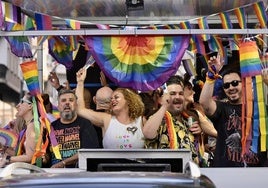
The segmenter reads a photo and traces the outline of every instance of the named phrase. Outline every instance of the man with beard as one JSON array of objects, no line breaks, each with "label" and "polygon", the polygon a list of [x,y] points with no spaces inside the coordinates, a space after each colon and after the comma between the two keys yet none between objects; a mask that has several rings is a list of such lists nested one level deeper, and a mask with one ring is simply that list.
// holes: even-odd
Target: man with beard
[{"label": "man with beard", "polygon": [[[240,167],[249,165],[254,166],[258,165],[259,161],[257,156],[251,151],[245,153],[243,157],[241,156],[242,146],[241,142],[242,122],[241,118],[242,114],[242,91],[241,74],[239,68],[229,65],[224,66],[223,70],[221,70],[223,63],[220,58],[220,56],[211,58],[208,62],[209,66],[209,70],[207,74],[206,81],[201,92],[199,102],[203,107],[207,116],[209,117],[218,133],[214,159],[213,166],[218,167]],[[223,83],[222,87],[226,96],[226,100],[215,100],[213,96],[215,81],[219,77],[219,73],[220,69]]]},{"label": "man with beard", "polygon": [[161,106],[158,111],[148,118],[145,124],[144,129],[144,135],[147,139],[145,144],[146,148],[157,148],[161,149],[165,148],[174,149],[189,149],[192,153],[192,158],[197,164],[199,163],[197,150],[194,143],[194,135],[198,135],[201,133],[201,129],[199,125],[199,122],[195,120],[190,123],[187,118],[184,114],[184,100],[185,102],[184,93],[184,88],[183,83],[181,77],[175,75],[170,78],[166,83],[166,90],[163,95],[161,101]]},{"label": "man with beard", "polygon": [[77,115],[77,98],[73,90],[67,90],[61,89],[58,94],[58,109],[60,113],[60,118],[55,121],[51,124],[54,130],[57,141],[59,145],[62,160],[56,159],[52,151],[51,162],[53,168],[59,168],[68,167],[70,168],[77,167],[78,157],[78,149],[83,148],[99,148],[99,144],[97,134],[92,124],[89,120],[83,118]]}]

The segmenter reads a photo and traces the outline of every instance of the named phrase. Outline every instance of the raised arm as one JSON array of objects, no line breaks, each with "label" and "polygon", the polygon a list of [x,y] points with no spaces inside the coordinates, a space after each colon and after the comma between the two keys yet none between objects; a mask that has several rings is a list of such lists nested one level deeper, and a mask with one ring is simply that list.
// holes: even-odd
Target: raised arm
[{"label": "raised arm", "polygon": [[169,104],[168,105],[168,101],[170,97],[170,95],[168,94],[164,94],[162,97],[162,101],[161,106],[158,111],[151,116],[149,118],[145,123],[143,128],[143,132],[144,136],[148,139],[152,139],[156,137],[157,136],[157,132],[160,125],[164,116],[166,111]]},{"label": "raised arm", "polygon": [[85,106],[84,97],[84,81],[86,77],[86,70],[85,68],[81,68],[76,74],[77,78],[77,81],[76,94],[78,98],[77,100],[78,106],[77,111],[78,115],[79,115],[89,120],[95,125],[102,127],[104,126],[106,120],[110,118],[110,115],[106,113],[100,112],[95,112],[95,111],[91,109],[87,109]]},{"label": "raised arm", "polygon": [[201,104],[205,111],[206,115],[212,115],[216,110],[216,103],[214,99],[213,100],[213,95],[215,82],[219,75],[218,74],[218,73],[222,66],[222,63],[220,59],[220,57],[218,54],[217,58],[214,57],[209,60],[208,62],[209,70],[207,74],[205,83],[203,87],[200,95],[199,102]]}]

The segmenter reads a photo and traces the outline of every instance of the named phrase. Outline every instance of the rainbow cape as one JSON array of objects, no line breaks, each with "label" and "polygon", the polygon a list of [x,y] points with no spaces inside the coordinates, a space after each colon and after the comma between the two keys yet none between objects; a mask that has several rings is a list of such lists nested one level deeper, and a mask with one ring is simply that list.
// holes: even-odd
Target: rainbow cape
[{"label": "rainbow cape", "polygon": [[184,35],[182,36],[179,35],[175,36],[102,36],[92,36],[86,37],[86,43],[92,55],[103,72],[117,85],[124,87],[128,87],[137,90],[144,91],[153,90],[161,86],[170,76],[175,74],[180,64],[184,54],[189,45],[190,35]]}]

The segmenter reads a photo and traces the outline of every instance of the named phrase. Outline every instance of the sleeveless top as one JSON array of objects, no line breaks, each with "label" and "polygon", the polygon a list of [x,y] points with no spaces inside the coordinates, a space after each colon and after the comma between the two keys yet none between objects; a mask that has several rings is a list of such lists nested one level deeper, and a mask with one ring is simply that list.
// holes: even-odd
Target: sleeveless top
[{"label": "sleeveless top", "polygon": [[115,117],[116,116],[112,116],[111,120],[104,136],[103,137],[103,148],[108,149],[143,149],[144,147],[144,134],[143,136],[141,125],[142,127],[142,117],[138,117],[134,122],[126,125],[119,122]]}]

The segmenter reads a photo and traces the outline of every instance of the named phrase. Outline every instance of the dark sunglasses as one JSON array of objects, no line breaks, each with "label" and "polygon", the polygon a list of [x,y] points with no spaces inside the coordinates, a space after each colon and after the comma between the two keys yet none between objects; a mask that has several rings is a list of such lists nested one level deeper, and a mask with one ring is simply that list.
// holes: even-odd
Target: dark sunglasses
[{"label": "dark sunglasses", "polygon": [[234,87],[238,86],[238,84],[242,81],[236,80],[235,80],[231,82],[227,82],[223,84],[223,88],[226,89],[228,89],[230,86],[231,85]]},{"label": "dark sunglasses", "polygon": [[21,105],[23,103],[32,104],[32,102],[28,100],[24,99],[21,99],[20,101]]}]

